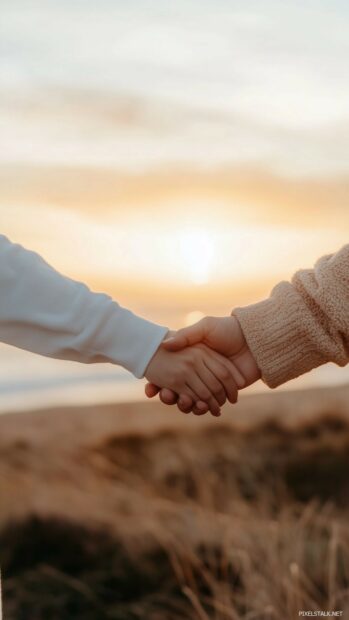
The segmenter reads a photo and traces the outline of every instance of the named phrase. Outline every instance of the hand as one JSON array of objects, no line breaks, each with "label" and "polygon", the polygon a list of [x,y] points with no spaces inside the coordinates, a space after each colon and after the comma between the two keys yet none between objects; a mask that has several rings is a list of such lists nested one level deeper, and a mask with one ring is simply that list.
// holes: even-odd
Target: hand
[{"label": "hand", "polygon": [[234,404],[237,400],[238,389],[237,381],[240,385],[243,378],[239,372],[228,359],[211,350],[202,343],[177,352],[168,351],[161,345],[150,362],[145,372],[146,379],[159,388],[167,388],[171,394],[176,392],[176,400],[179,394],[181,399],[189,398],[190,402],[201,401],[208,406],[214,416],[220,416],[220,408],[225,402],[227,396]]},{"label": "hand", "polygon": [[[180,330],[165,340],[161,346],[167,350],[176,351],[197,343],[201,342],[228,358],[243,377],[243,385],[239,384],[238,389],[246,387],[259,379],[261,375],[260,371],[249,349],[236,316],[220,317],[206,317],[194,325]],[[146,394],[150,398],[160,392],[160,398],[165,404],[172,405],[179,399],[173,391],[166,389],[159,390],[159,386],[153,383],[146,386]],[[186,396],[177,402],[181,411],[188,412],[192,410],[197,414],[207,413],[207,406],[202,402],[197,402],[193,410],[194,401]]]}]

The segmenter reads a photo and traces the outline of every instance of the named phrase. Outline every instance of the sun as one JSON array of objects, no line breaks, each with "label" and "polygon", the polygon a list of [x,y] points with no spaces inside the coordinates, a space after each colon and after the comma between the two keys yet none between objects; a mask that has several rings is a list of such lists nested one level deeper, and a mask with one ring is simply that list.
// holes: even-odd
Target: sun
[{"label": "sun", "polygon": [[202,229],[187,229],[178,233],[179,257],[187,279],[189,279],[193,284],[201,285],[209,282],[211,278],[216,254],[216,244],[214,235],[210,231]]},{"label": "sun", "polygon": [[186,314],[184,318],[184,322],[185,326],[189,326],[194,324],[201,320],[205,315],[202,311],[196,310],[190,312]]}]

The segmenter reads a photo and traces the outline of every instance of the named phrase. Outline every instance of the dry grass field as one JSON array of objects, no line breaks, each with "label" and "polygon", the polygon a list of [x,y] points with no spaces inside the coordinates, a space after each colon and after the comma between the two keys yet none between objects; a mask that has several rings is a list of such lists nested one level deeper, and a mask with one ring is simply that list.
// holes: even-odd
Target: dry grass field
[{"label": "dry grass field", "polygon": [[5,614],[5,620],[293,620],[301,610],[342,610],[344,618],[349,616],[349,387],[248,396],[234,409],[226,409],[221,419],[186,417],[155,403],[12,414],[0,417],[0,536]]}]

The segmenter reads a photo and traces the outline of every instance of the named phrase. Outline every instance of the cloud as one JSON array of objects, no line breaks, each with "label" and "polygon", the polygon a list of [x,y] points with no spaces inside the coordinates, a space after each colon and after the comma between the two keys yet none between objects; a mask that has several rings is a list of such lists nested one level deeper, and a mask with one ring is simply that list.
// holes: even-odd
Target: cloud
[{"label": "cloud", "polygon": [[50,206],[77,211],[99,218],[132,213],[136,216],[145,213],[160,220],[174,214],[187,213],[190,204],[197,215],[213,208],[217,217],[231,216],[242,222],[258,222],[288,226],[337,226],[349,222],[348,201],[349,180],[346,176],[323,178],[291,178],[275,174],[263,168],[239,167],[214,170],[199,170],[187,168],[167,169],[162,168],[135,174],[119,173],[112,169],[93,169],[86,167],[2,165],[0,169],[0,181],[2,189],[0,197],[0,210],[11,209],[11,205],[30,205],[43,208]]},{"label": "cloud", "polygon": [[347,151],[349,96],[347,61],[349,49],[348,12],[344,2],[324,0],[292,3],[245,1],[203,2],[178,0],[174,6],[159,2],[133,4],[122,2],[46,3],[42,1],[7,0],[3,7],[0,28],[2,59],[0,70],[0,121],[2,132],[2,161],[75,166],[108,166],[127,171],[178,164],[201,167],[252,165],[266,166],[283,175],[325,176],[347,174],[349,166]]}]

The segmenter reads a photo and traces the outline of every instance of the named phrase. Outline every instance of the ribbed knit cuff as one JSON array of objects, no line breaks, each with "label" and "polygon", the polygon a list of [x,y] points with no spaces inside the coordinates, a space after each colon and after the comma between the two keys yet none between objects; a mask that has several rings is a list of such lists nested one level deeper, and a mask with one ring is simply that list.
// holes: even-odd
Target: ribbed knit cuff
[{"label": "ribbed knit cuff", "polygon": [[331,360],[331,352],[323,349],[319,349],[317,345],[318,337],[312,333],[312,318],[301,297],[290,283],[285,282],[278,285],[274,290],[271,297],[254,305],[236,309],[232,312],[238,319],[249,347],[262,374],[262,379],[269,387],[274,388],[313,369]]}]

